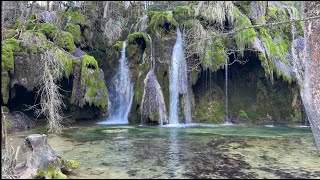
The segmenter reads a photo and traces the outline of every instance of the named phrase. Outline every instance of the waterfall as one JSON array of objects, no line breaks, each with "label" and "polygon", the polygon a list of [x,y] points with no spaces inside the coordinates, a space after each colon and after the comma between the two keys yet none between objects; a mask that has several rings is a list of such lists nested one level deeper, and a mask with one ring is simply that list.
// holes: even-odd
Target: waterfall
[{"label": "waterfall", "polygon": [[191,122],[191,106],[189,94],[187,74],[187,65],[186,60],[184,56],[182,36],[179,27],[177,30],[177,37],[176,42],[174,46],[172,57],[172,60],[170,70],[170,106],[169,123],[172,124],[179,124],[178,114],[178,110],[179,94],[183,95],[184,116],[186,124]]},{"label": "waterfall", "polygon": [[229,118],[228,111],[228,59],[226,59],[225,68],[225,101],[226,117],[225,122],[224,124],[228,125],[232,124]]},{"label": "waterfall", "polygon": [[[144,90],[142,98],[141,107],[141,113],[146,116],[156,118],[152,116],[155,114],[153,113],[157,113],[158,115],[159,120],[158,121],[160,125],[162,125],[168,121],[167,113],[163,94],[160,86],[154,73],[154,69],[155,65],[153,54],[153,48],[152,41],[151,37],[147,34],[149,38],[151,46],[150,53],[151,68],[146,77],[144,81]],[[141,120],[141,125],[142,123],[142,118]]]},{"label": "waterfall", "polygon": [[[121,53],[121,58],[119,59],[120,63],[118,71],[113,80],[115,81],[115,96],[109,96],[110,99],[109,102],[108,110],[109,114],[109,118],[105,121],[99,123],[101,124],[127,124],[128,122],[128,115],[131,108],[133,97],[133,84],[131,83],[130,76],[130,72],[128,63],[126,61],[125,50],[126,46],[126,42],[124,40]],[[110,94],[109,92],[108,95]]]}]

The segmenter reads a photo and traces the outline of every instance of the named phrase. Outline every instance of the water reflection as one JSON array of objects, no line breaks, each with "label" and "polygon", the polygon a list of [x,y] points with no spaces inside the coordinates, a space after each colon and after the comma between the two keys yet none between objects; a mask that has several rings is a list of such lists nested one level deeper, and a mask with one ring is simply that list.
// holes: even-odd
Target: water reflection
[{"label": "water reflection", "polygon": [[177,137],[178,131],[177,133],[177,128],[171,128],[169,132],[170,133],[169,140],[169,153],[168,151],[169,156],[168,161],[169,165],[169,169],[170,169],[172,174],[175,176],[177,176],[176,172],[178,168],[180,165],[180,161],[179,156],[180,152],[179,147],[179,141]]}]

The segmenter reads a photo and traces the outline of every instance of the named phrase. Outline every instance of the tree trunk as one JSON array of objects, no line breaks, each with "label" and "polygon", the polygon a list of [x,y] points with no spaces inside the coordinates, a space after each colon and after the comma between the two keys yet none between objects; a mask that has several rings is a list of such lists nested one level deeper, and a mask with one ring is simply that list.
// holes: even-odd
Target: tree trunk
[{"label": "tree trunk", "polygon": [[50,1],[47,1],[47,5],[46,10],[49,11],[50,11],[49,7],[50,9]]},{"label": "tree trunk", "polygon": [[[320,38],[319,34],[320,30],[320,20],[311,20],[309,21],[305,21],[304,28],[305,49],[304,50],[304,62],[305,66],[304,77],[304,81],[302,89],[302,93],[303,98],[310,124],[315,140],[318,150],[320,150]],[[304,17],[316,16],[320,15],[320,1],[306,1],[304,5]]]}]

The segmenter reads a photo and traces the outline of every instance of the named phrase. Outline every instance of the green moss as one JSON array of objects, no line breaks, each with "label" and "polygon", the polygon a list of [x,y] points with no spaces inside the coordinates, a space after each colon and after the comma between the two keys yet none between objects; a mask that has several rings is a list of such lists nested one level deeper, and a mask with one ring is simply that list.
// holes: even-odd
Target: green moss
[{"label": "green moss", "polygon": [[206,49],[204,58],[203,63],[204,67],[208,67],[213,71],[215,71],[221,68],[225,63],[228,57],[224,49],[224,45],[220,38],[216,38],[213,43],[212,40],[208,40],[206,44]]},{"label": "green moss", "polygon": [[194,7],[192,4],[189,6],[176,6],[173,10],[173,15],[174,19],[178,21],[179,23],[183,23],[183,22],[188,20],[194,17],[195,9],[194,11]]},{"label": "green moss", "polygon": [[[289,40],[287,35],[279,29],[273,31],[273,32],[268,29],[264,28],[260,28],[259,31],[259,38],[260,38],[269,54],[269,57],[264,56],[266,55],[261,54],[260,53],[259,58],[262,63],[262,67],[263,66],[266,72],[266,74],[268,74],[273,73],[270,71],[275,71],[276,74],[278,78],[281,76],[288,82],[290,83],[292,82],[292,78],[288,76],[274,68],[271,67],[271,62],[270,64],[271,59],[283,62],[283,63],[288,64],[286,57],[286,53],[288,52],[290,45],[290,40]],[[277,40],[273,40],[272,36],[277,37]]]},{"label": "green moss", "polygon": [[46,171],[42,169],[38,169],[38,170],[36,174],[32,174],[32,179],[67,179],[67,176],[60,171],[58,171],[51,165],[50,165],[48,170]]},{"label": "green moss", "polygon": [[75,58],[70,58],[72,59],[68,59],[66,62],[65,69],[65,73],[67,77],[71,76],[69,75],[72,74],[73,68],[73,62],[78,60]]},{"label": "green moss", "polygon": [[28,19],[26,23],[26,30],[37,30],[41,29],[41,24],[36,20],[34,20]]},{"label": "green moss", "polygon": [[[243,51],[245,48],[249,48],[252,47],[253,42],[255,38],[257,35],[254,29],[253,28],[249,28],[238,32],[236,34],[235,41],[236,39],[236,44],[238,49],[241,50],[241,55],[243,55]],[[241,29],[243,28],[252,26],[250,19],[241,13],[238,8],[235,7],[234,9],[235,17],[234,28],[237,29]]]},{"label": "green moss", "polygon": [[57,42],[60,47],[71,53],[73,53],[75,51],[74,40],[74,39],[71,33],[67,32],[63,32],[65,31],[61,32],[58,36],[58,42]]},{"label": "green moss", "polygon": [[271,67],[270,67],[271,65],[266,56],[264,53],[259,53],[258,57],[259,57],[260,62],[261,60],[261,64],[265,71],[265,75],[268,76],[269,76],[271,72],[270,71]]},{"label": "green moss", "polygon": [[133,57],[136,53],[138,50],[138,44],[131,44],[127,46],[126,49],[126,56],[129,57]]},{"label": "green moss", "polygon": [[66,31],[72,34],[74,39],[75,44],[78,44],[78,46],[81,42],[81,30],[79,25],[71,23],[70,23],[65,27],[65,31]]},{"label": "green moss", "polygon": [[130,44],[134,43],[134,40],[135,42],[137,38],[143,38],[144,42],[145,40],[146,46],[146,47],[150,47],[150,41],[148,37],[145,33],[141,32],[134,32],[136,33],[129,34],[127,38],[128,44]]},{"label": "green moss", "polygon": [[239,114],[240,118],[245,119],[249,119],[249,118],[246,113],[245,111],[241,110],[240,109]]},{"label": "green moss", "polygon": [[108,103],[107,95],[106,91],[107,91],[104,79],[100,80],[99,81],[100,71],[98,65],[98,63],[93,56],[85,55],[83,57],[82,55],[82,60],[81,81],[81,86],[86,90],[85,92],[85,96],[86,100],[89,104],[90,105],[94,104],[95,106],[99,106],[103,108],[107,107]]},{"label": "green moss", "polygon": [[1,62],[3,63],[2,66],[2,73],[4,70],[8,70],[12,75],[14,72],[14,59],[13,52],[19,52],[20,50],[20,40],[17,40],[13,38],[9,38],[9,39],[4,40],[0,43],[2,43],[2,47]]},{"label": "green moss", "polygon": [[59,32],[59,30],[51,24],[49,23],[44,23],[41,27],[42,32],[45,34],[48,39],[53,40],[58,36]]},{"label": "green moss", "polygon": [[81,163],[76,161],[70,160],[68,160],[60,159],[60,165],[62,169],[66,169],[68,171],[72,171],[79,168]]},{"label": "green moss", "polygon": [[205,105],[203,104],[200,105],[200,104],[195,107],[195,115],[197,119],[198,122],[215,123],[219,123],[224,121],[225,117],[225,109],[222,103],[215,101],[211,101]]},{"label": "green moss", "polygon": [[15,29],[21,29],[22,28],[22,24],[20,18],[18,18],[15,23],[13,27]]},{"label": "green moss", "polygon": [[82,14],[78,11],[68,11],[70,12],[63,13],[62,18],[65,20],[67,20],[70,15],[71,19],[70,23],[77,24],[81,26],[89,26],[90,28],[91,24],[90,21]]},{"label": "green moss", "polygon": [[151,18],[149,26],[147,28],[147,32],[153,36],[159,31],[157,30],[164,29],[161,31],[166,31],[164,26],[166,23],[170,25],[168,27],[169,29],[167,30],[175,30],[177,29],[179,25],[178,24],[171,14],[168,12],[148,11],[148,16]]},{"label": "green moss", "polygon": [[112,47],[113,49],[117,51],[121,51],[122,50],[123,42],[124,41],[117,41]]},{"label": "green moss", "polygon": [[78,60],[75,59],[77,58],[69,58],[67,53],[65,51],[57,50],[56,49],[55,54],[56,52],[55,57],[58,59],[64,64],[64,76],[68,78],[72,72],[73,70],[73,62]]},{"label": "green moss", "polygon": [[251,8],[250,10],[249,6],[252,1],[240,1],[239,4],[240,2],[240,7],[239,8],[243,13],[247,14],[247,15],[252,13]]},{"label": "green moss", "polygon": [[1,74],[1,91],[3,103],[6,104],[8,103],[9,96],[9,92],[10,78],[8,72],[9,71],[4,70],[6,71],[2,71]]},{"label": "green moss", "polygon": [[50,43],[47,39],[45,35],[40,32],[33,31],[31,30],[27,30],[22,34],[21,38],[24,39],[23,47],[22,47],[24,52],[25,51],[29,53],[36,53],[43,52],[46,50],[51,49],[55,47],[53,43]]}]

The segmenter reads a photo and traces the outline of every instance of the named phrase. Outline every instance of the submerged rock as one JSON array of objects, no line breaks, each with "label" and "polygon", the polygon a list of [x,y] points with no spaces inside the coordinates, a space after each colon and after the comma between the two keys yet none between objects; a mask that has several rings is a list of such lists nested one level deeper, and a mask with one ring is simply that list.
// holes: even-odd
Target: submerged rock
[{"label": "submerged rock", "polygon": [[24,114],[22,112],[18,112],[16,111],[11,113],[12,116],[11,127],[8,129],[9,133],[12,132],[17,132],[27,130],[32,128],[35,127],[35,122],[30,119]]}]

